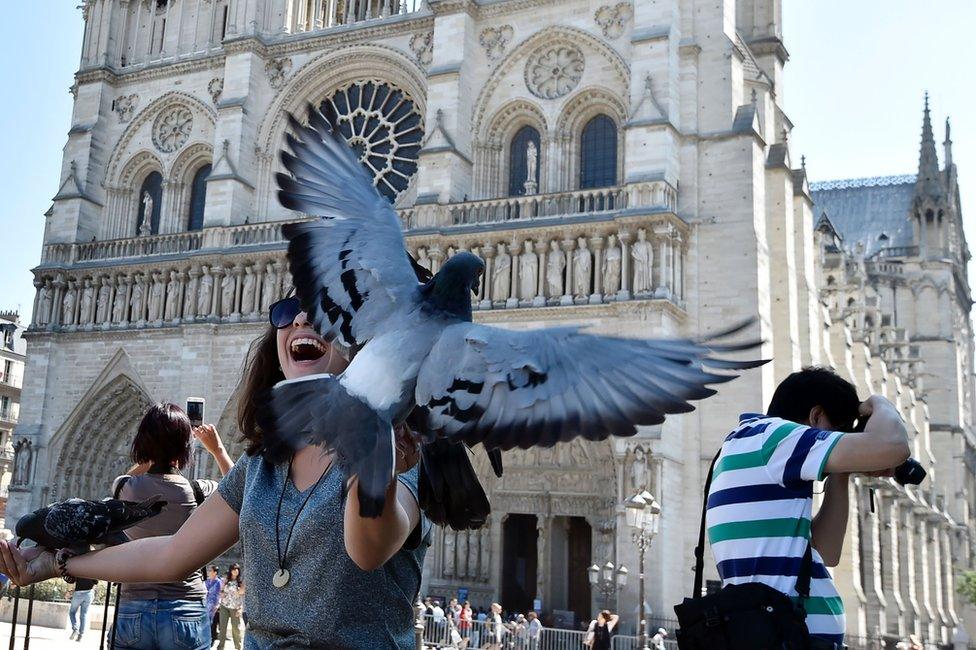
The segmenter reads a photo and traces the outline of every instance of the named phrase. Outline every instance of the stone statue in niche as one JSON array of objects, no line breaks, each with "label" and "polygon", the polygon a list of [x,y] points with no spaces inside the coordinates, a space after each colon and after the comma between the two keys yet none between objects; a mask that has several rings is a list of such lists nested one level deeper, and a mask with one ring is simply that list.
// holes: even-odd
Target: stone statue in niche
[{"label": "stone statue in niche", "polygon": [[232,271],[228,269],[221,282],[221,309],[220,314],[223,316],[229,316],[234,312],[235,302],[236,280]]},{"label": "stone statue in niche", "polygon": [[199,280],[199,286],[196,315],[199,317],[205,317],[210,315],[214,280],[211,274],[208,266],[204,265],[201,269],[202,274]]},{"label": "stone statue in niche", "polygon": [[559,243],[555,240],[550,242],[550,252],[548,258],[546,275],[548,295],[557,298],[563,295],[563,288],[564,272],[566,264],[565,258],[559,247]]},{"label": "stone statue in niche", "polygon": [[75,320],[76,296],[76,290],[74,281],[69,280],[67,286],[67,290],[62,301],[62,315],[63,313],[62,325],[73,325]]},{"label": "stone statue in niche", "polygon": [[162,282],[159,271],[153,271],[151,283],[149,290],[148,313],[148,321],[155,321],[161,320],[163,316],[163,305],[165,285]]},{"label": "stone statue in niche", "polygon": [[527,175],[524,187],[526,195],[535,194],[538,188],[536,182],[538,167],[538,151],[534,142],[530,140],[526,148],[526,161]]},{"label": "stone statue in niche", "polygon": [[524,301],[530,301],[535,297],[537,288],[538,258],[533,251],[532,241],[526,240],[523,245],[523,252],[519,257],[519,298]]},{"label": "stone statue in niche", "polygon": [[511,275],[511,257],[507,252],[505,243],[499,243],[497,249],[497,254],[495,258],[493,273],[492,296],[492,301],[504,301],[508,299],[510,291]]},{"label": "stone statue in niche", "polygon": [[261,312],[268,312],[271,304],[275,301],[276,295],[276,274],[274,264],[270,261],[266,264],[262,287],[261,302],[260,306]]},{"label": "stone statue in niche", "polygon": [[631,486],[635,491],[647,489],[648,485],[648,466],[646,454],[643,447],[637,446],[634,450],[631,465]]},{"label": "stone statue in niche", "polygon": [[174,320],[179,318],[180,298],[180,285],[179,272],[171,269],[169,282],[167,283],[166,290],[165,317],[168,320]]},{"label": "stone statue in niche", "polygon": [[428,251],[426,247],[420,247],[417,251],[417,261],[418,265],[424,268],[429,271],[432,271],[432,267],[433,261],[429,256]]},{"label": "stone statue in niche", "polygon": [[85,278],[84,283],[84,288],[81,293],[81,303],[79,324],[86,325],[90,323],[93,316],[94,298],[94,290],[91,278]]},{"label": "stone statue in niche", "polygon": [[142,201],[143,209],[143,218],[139,228],[139,236],[148,236],[152,234],[152,219],[154,204],[154,199],[148,191],[143,193]]},{"label": "stone statue in niche", "polygon": [[29,483],[32,460],[32,442],[25,438],[19,441],[14,447],[14,469],[12,482],[17,485],[25,485]]},{"label": "stone statue in niche", "polygon": [[647,241],[647,234],[646,229],[640,228],[637,234],[638,238],[631,247],[631,257],[633,261],[634,272],[633,291],[635,295],[649,293],[653,290],[652,279],[653,252],[651,243]]},{"label": "stone statue in niche", "polygon": [[581,236],[577,239],[578,246],[573,255],[574,259],[573,277],[574,285],[574,293],[577,298],[586,298],[590,295],[590,290],[592,263],[591,253],[587,246],[586,238]]},{"label": "stone statue in niche", "polygon": [[195,318],[197,312],[196,293],[200,274],[199,269],[194,267],[190,269],[186,286],[183,297],[183,320],[191,320]]},{"label": "stone statue in niche", "polygon": [[245,266],[245,273],[243,281],[243,285],[241,303],[241,314],[251,314],[255,312],[255,303],[254,298],[256,283],[256,278],[254,274],[252,265]]},{"label": "stone statue in niche", "polygon": [[52,301],[50,280],[45,280],[39,289],[38,312],[35,318],[36,324],[40,327],[46,326],[50,321],[51,303]]},{"label": "stone statue in niche", "polygon": [[620,246],[618,246],[616,236],[612,233],[608,238],[608,244],[604,255],[602,272],[603,278],[603,288],[604,294],[609,295],[615,294],[620,288],[622,254]]},{"label": "stone statue in niche", "polygon": [[119,274],[115,279],[116,294],[113,306],[112,319],[113,323],[120,323],[124,321],[126,312],[127,302],[125,276]]},{"label": "stone statue in niche", "polygon": [[140,322],[144,320],[145,314],[144,294],[145,292],[142,274],[137,274],[133,279],[132,283],[130,303],[131,309],[130,321],[135,322]]},{"label": "stone statue in niche", "polygon": [[104,323],[110,321],[109,305],[111,294],[111,279],[105,276],[99,278],[99,288],[96,309],[96,314],[95,319],[97,323]]}]

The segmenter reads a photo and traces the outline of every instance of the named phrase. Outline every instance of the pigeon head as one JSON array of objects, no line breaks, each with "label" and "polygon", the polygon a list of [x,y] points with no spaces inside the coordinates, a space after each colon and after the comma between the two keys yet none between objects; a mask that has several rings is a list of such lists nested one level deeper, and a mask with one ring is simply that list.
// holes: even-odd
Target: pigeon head
[{"label": "pigeon head", "polygon": [[438,272],[423,288],[427,304],[436,309],[471,321],[471,293],[477,293],[485,267],[484,262],[474,254],[463,251],[451,257]]},{"label": "pigeon head", "polygon": [[27,539],[37,542],[39,537],[43,535],[44,531],[44,522],[48,509],[44,508],[23,516],[18,520],[15,529],[16,536],[22,540]]}]

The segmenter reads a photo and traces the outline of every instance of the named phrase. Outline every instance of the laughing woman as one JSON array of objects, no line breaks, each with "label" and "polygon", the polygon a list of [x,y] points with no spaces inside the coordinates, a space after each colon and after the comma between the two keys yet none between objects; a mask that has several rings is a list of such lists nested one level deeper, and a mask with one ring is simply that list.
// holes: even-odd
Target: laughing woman
[{"label": "laughing woman", "polygon": [[248,617],[244,648],[414,648],[412,604],[419,590],[422,564],[429,537],[429,524],[419,511],[417,495],[417,445],[410,433],[397,432],[397,476],[388,486],[384,510],[376,519],[361,518],[354,476],[345,490],[342,474],[321,448],[309,446],[284,455],[264,437],[256,419],[255,398],[280,380],[342,371],[347,362],[311,328],[296,298],[287,298],[272,306],[270,330],[254,344],[245,373],[238,423],[249,447],[213,493],[174,535],[144,539],[76,557],[34,549],[22,550],[0,541],[0,570],[21,586],[60,575],[66,579],[87,578],[119,582],[158,582],[179,580],[242,541],[246,608]]}]

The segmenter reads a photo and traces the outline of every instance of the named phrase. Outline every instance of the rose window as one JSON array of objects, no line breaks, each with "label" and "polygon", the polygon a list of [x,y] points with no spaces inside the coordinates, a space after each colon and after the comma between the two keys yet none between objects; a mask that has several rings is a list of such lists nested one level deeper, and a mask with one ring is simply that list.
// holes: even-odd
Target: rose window
[{"label": "rose window", "polygon": [[191,133],[193,119],[191,111],[185,107],[177,106],[162,113],[156,120],[153,127],[152,137],[155,145],[161,152],[170,153],[179,149],[188,139]]},{"label": "rose window", "polygon": [[393,203],[408,186],[411,178],[417,170],[417,161],[423,135],[422,118],[413,101],[405,92],[385,82],[373,81],[357,81],[335,92],[321,104],[320,108],[355,150],[363,164],[373,177],[376,188]]},{"label": "rose window", "polygon": [[584,69],[584,57],[582,51],[571,45],[560,45],[542,49],[534,53],[527,61],[525,71],[526,87],[536,96],[545,99],[555,99],[565,95],[574,89],[581,79]]}]

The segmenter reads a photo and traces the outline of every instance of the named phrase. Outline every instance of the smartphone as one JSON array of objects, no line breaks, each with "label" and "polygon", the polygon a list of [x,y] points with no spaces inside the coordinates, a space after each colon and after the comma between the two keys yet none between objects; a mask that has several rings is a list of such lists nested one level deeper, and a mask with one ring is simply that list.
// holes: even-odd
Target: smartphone
[{"label": "smartphone", "polygon": [[204,421],[204,415],[205,399],[197,397],[188,397],[186,401],[186,412],[193,427],[196,427],[202,425]]}]

